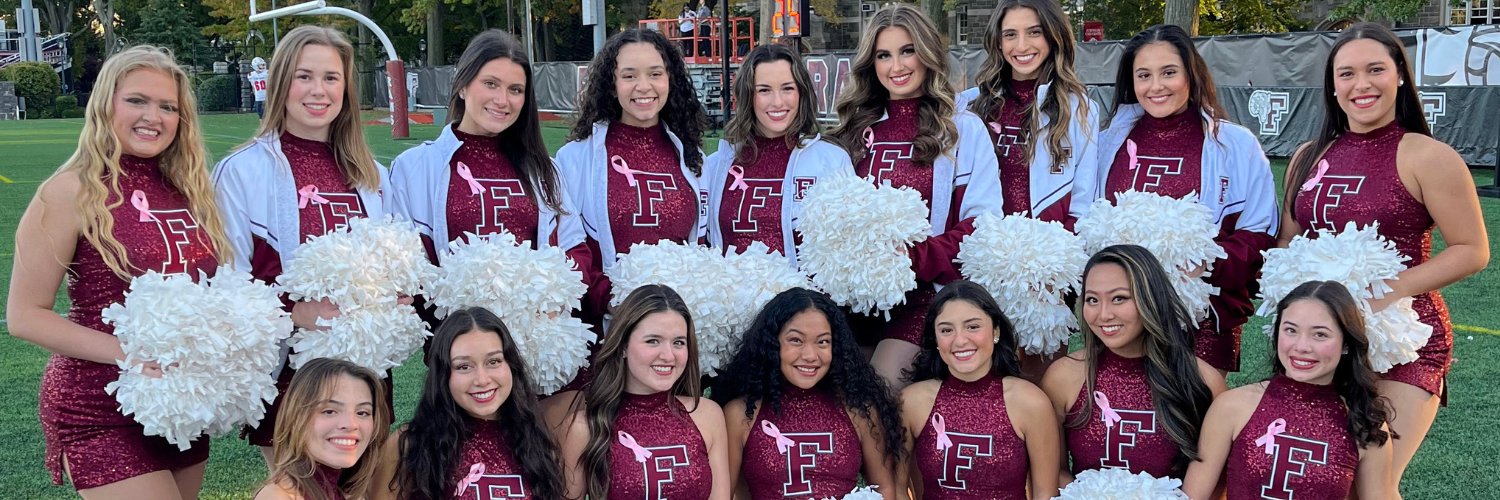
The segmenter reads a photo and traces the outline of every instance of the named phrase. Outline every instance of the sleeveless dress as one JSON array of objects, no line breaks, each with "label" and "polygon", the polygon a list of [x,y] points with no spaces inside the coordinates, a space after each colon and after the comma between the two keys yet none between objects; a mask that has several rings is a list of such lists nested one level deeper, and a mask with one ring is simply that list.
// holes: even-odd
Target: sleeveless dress
[{"label": "sleeveless dress", "polygon": [[615,436],[611,436],[609,499],[705,499],[712,493],[713,479],[706,444],[683,403],[667,391],[648,395],[623,394],[614,423]]},{"label": "sleeveless dress", "polygon": [[474,418],[466,415],[464,419],[468,430],[468,438],[463,444],[453,474],[454,500],[532,498],[534,494],[524,480],[524,473],[501,429],[501,423]]},{"label": "sleeveless dress", "polygon": [[1276,375],[1270,380],[1260,401],[1244,428],[1232,443],[1226,469],[1226,491],[1228,499],[1346,498],[1351,491],[1359,461],[1358,447],[1349,428],[1346,406],[1332,385],[1316,385],[1296,381],[1282,375]]},{"label": "sleeveless dress", "polygon": [[[824,390],[804,390],[785,383],[779,412],[768,406],[761,405],[744,447],[742,466],[743,476],[753,499],[798,498],[820,499],[841,496],[854,489],[863,465],[862,443],[846,410],[835,396]],[[774,436],[785,437],[785,442]]]},{"label": "sleeveless dress", "polygon": [[943,381],[935,397],[932,410],[922,431],[915,439],[913,453],[922,477],[924,498],[938,500],[1025,500],[1030,462],[1026,444],[1016,432],[1005,404],[1003,378],[988,375],[978,381],[968,382],[950,377]]},{"label": "sleeveless dress", "polygon": [[[1124,468],[1134,473],[1145,472],[1159,478],[1171,476],[1181,479],[1182,473],[1173,471],[1173,462],[1181,452],[1162,427],[1154,410],[1154,400],[1147,383],[1144,365],[1145,358],[1123,358],[1104,348],[1097,361],[1095,395],[1086,394],[1087,386],[1081,388],[1078,398],[1063,421],[1070,422],[1083,410],[1085,398],[1095,399],[1092,412],[1084,427],[1064,429],[1067,447],[1072,460],[1071,470],[1075,475],[1084,470],[1107,468]],[[1109,419],[1107,426],[1101,400],[1106,402],[1119,419]]]}]

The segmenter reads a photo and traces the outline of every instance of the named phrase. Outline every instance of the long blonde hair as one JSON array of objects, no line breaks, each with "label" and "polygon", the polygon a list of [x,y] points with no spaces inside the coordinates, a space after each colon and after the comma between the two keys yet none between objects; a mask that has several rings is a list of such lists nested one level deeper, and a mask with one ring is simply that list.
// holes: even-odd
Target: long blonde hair
[{"label": "long blonde hair", "polygon": [[272,469],[264,484],[290,488],[307,500],[327,500],[316,483],[315,476],[318,464],[307,449],[305,436],[312,431],[312,420],[320,405],[334,394],[339,377],[351,377],[367,386],[371,393],[373,404],[373,429],[364,453],[353,466],[341,472],[338,487],[348,498],[363,498],[375,483],[374,474],[378,453],[388,435],[392,417],[382,399],[387,396],[382,379],[373,371],[347,361],[329,358],[319,358],[310,361],[296,372],[287,390],[282,396],[282,406],[275,423],[274,452]]},{"label": "long blonde hair", "polygon": [[132,275],[126,248],[113,236],[114,222],[111,210],[123,204],[125,199],[119,186],[122,145],[111,126],[118,83],[129,73],[139,70],[158,71],[171,77],[176,85],[179,122],[175,139],[160,155],[159,168],[165,179],[186,198],[189,211],[209,239],[218,260],[222,262],[231,259],[231,248],[227,240],[209,175],[206,153],[194,95],[187,75],[176,62],[168,49],[139,44],[110,57],[103,65],[86,107],[83,127],[76,151],[58,168],[53,177],[74,173],[81,179],[76,208],[82,223],[82,236],[98,251],[106,266],[124,280]]},{"label": "long blonde hair", "polygon": [[[378,168],[363,134],[360,119],[357,75],[354,63],[354,49],[343,33],[330,28],[307,25],[298,27],[283,36],[275,51],[268,69],[270,75],[265,110],[266,115],[255,135],[256,138],[281,133],[287,120],[286,108],[290,86],[303,48],[309,45],[320,45],[330,47],[338,53],[342,62],[345,82],[341,111],[330,125],[329,136],[335,160],[346,181],[356,187],[371,190],[379,189],[380,184]],[[253,139],[239,148],[248,147]]]}]

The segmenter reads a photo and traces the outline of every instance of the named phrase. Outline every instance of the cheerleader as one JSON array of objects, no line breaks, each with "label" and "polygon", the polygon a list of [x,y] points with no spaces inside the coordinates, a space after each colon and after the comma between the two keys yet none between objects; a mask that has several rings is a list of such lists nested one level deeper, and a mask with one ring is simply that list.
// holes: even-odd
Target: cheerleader
[{"label": "cheerleader", "polygon": [[392,417],[387,404],[377,401],[385,391],[380,376],[368,369],[343,360],[320,358],[306,363],[295,375],[282,397],[283,412],[279,412],[271,473],[255,496],[255,500],[337,500],[365,498],[374,484],[373,478],[378,459],[375,455],[385,440]]},{"label": "cheerleader", "polygon": [[491,312],[480,307],[452,312],[437,329],[428,353],[426,382],[411,421],[386,442],[372,492],[372,499],[437,499],[490,498],[486,492],[502,491],[505,498],[562,499],[564,481],[556,447],[551,441],[541,420],[538,399],[525,363],[508,328]]},{"label": "cheerleader", "polygon": [[734,358],[723,371],[737,376],[720,378],[712,397],[723,405],[729,442],[729,469],[739,494],[757,500],[807,495],[811,498],[839,497],[854,489],[861,477],[887,499],[894,499],[904,487],[896,478],[904,452],[899,408],[888,387],[867,363],[840,309],[825,295],[799,287],[778,294],[758,313]]},{"label": "cheerleader", "polygon": [[646,285],[635,290],[616,308],[607,334],[594,358],[595,378],[581,391],[566,391],[549,398],[544,418],[561,450],[567,498],[685,498],[723,500],[730,498],[731,486],[727,458],[723,412],[717,403],[701,398],[697,346],[688,309],[676,292],[662,285]]},{"label": "cheerleader", "polygon": [[[1384,27],[1362,22],[1344,31],[1331,49],[1324,80],[1324,122],[1317,139],[1300,147],[1288,167],[1279,245],[1286,246],[1295,235],[1317,236],[1312,230],[1343,230],[1350,221],[1362,227],[1378,222],[1378,232],[1410,260],[1410,267],[1386,284],[1395,290],[1369,304],[1376,312],[1402,298],[1412,297],[1421,321],[1434,329],[1416,361],[1392,367],[1376,385],[1380,395],[1389,399],[1395,412],[1389,426],[1395,435],[1393,471],[1398,481],[1420,446],[1447,396],[1446,378],[1452,355],[1452,328],[1447,307],[1438,290],[1482,270],[1489,262],[1489,243],[1474,184],[1463,159],[1449,146],[1431,137],[1407,57],[1399,39]],[[1432,256],[1432,228],[1441,230],[1446,247]]]},{"label": "cheerleader", "polygon": [[1334,281],[1302,283],[1278,303],[1271,343],[1273,376],[1267,381],[1239,387],[1217,398],[1208,413],[1199,442],[1200,460],[1190,464],[1183,490],[1195,499],[1214,499],[1222,472],[1227,479],[1227,493],[1229,500],[1271,498],[1348,498],[1355,492],[1360,499],[1398,498],[1391,470],[1392,454],[1386,423],[1390,415],[1389,402],[1376,394],[1377,375],[1370,367],[1363,316],[1346,287]]},{"label": "cheerleader", "polygon": [[1180,301],[1159,261],[1143,248],[1133,245],[1114,245],[1101,250],[1086,263],[1078,313],[1080,324],[1086,324],[1091,333],[1084,336],[1084,348],[1056,361],[1044,376],[1042,387],[1050,399],[1057,416],[1064,424],[1064,436],[1072,467],[1062,475],[1061,487],[1083,470],[1113,467],[1129,469],[1133,473],[1146,472],[1155,477],[1183,477],[1188,462],[1198,458],[1196,449],[1203,419],[1214,396],[1227,389],[1216,369],[1192,355],[1193,332],[1190,315]]},{"label": "cheerleader", "polygon": [[905,4],[892,4],[875,12],[859,45],[849,80],[836,106],[840,124],[828,132],[831,139],[849,151],[857,174],[875,183],[915,189],[928,204],[932,237],[908,249],[919,286],[907,294],[905,303],[890,310],[890,321],[860,316],[855,331],[871,331],[880,335],[871,363],[896,391],[905,385],[901,372],[910,366],[919,349],[924,314],[937,286],[961,278],[954,263],[961,239],[973,231],[973,220],[979,213],[999,211],[1001,198],[996,160],[981,118],[955,107],[952,87],[949,82],[946,49],[934,24],[915,8]]},{"label": "cheerleader", "polygon": [[[19,222],[6,314],[11,334],[52,352],[41,383],[39,414],[46,446],[45,463],[55,484],[61,485],[65,476],[83,498],[196,498],[210,449],[207,436],[199,437],[190,449],[181,451],[161,437],[147,436],[142,426],[123,414],[105,387],[118,379],[124,353],[110,326],[100,320],[103,308],[123,301],[131,279],[148,271],[196,276],[212,269],[231,252],[209,182],[201,129],[189,80],[168,51],[147,45],[123,50],[104,63],[89,103],[76,151],[38,190]],[[69,308],[66,317],[53,312],[57,292],[66,277]],[[162,367],[147,361],[144,373],[160,376]]]},{"label": "cheerleader", "polygon": [[751,103],[749,111],[734,114],[725,127],[725,136],[716,152],[705,161],[704,186],[708,193],[709,241],[713,247],[743,249],[751,243],[762,242],[772,250],[782,252],[793,267],[797,267],[796,230],[804,191],[824,176],[854,172],[848,155],[842,148],[820,139],[811,78],[799,56],[785,45],[759,45],[747,55],[733,81],[736,103]]},{"label": "cheerleader", "polygon": [[632,244],[664,241],[696,243],[706,234],[707,212],[701,201],[698,181],[705,161],[700,147],[706,118],[679,51],[656,31],[633,29],[613,35],[591,63],[579,100],[579,113],[568,142],[556,154],[557,163],[572,200],[577,200],[592,257],[590,267],[584,270],[589,290],[583,302],[583,315],[599,327],[610,297],[610,280],[601,274],[612,269],[619,254],[627,253]]},{"label": "cheerleader", "polygon": [[1273,247],[1278,223],[1272,172],[1255,134],[1227,120],[1224,108],[1218,103],[1211,75],[1186,32],[1175,25],[1158,25],[1141,32],[1127,43],[1117,73],[1113,119],[1100,136],[1097,185],[1103,188],[1101,196],[1114,200],[1117,194],[1127,191],[1151,192],[1176,199],[1192,195],[1210,210],[1220,231],[1215,239],[1229,257],[1216,260],[1207,276],[1202,268],[1189,271],[1220,290],[1210,299],[1211,313],[1196,329],[1195,354],[1223,374],[1239,370],[1240,339],[1243,326],[1255,309],[1250,299],[1258,292],[1257,277],[1263,262],[1262,251]]},{"label": "cheerleader", "polygon": [[[344,227],[351,218],[384,215],[381,191],[386,171],[372,157],[361,130],[357,87],[354,83],[354,49],[340,31],[316,26],[301,26],[284,35],[272,58],[266,115],[253,139],[220,161],[213,174],[219,202],[223,208],[227,235],[234,252],[233,267],[248,270],[256,278],[273,284],[303,241]],[[290,306],[293,323],[301,329],[318,329],[317,320],[338,316],[338,305],[326,301],[296,302]],[[260,425],[243,433],[269,459],[280,398],[269,406]],[[283,368],[278,375],[277,387],[284,392],[293,370]],[[379,398],[389,406],[390,397]]]}]

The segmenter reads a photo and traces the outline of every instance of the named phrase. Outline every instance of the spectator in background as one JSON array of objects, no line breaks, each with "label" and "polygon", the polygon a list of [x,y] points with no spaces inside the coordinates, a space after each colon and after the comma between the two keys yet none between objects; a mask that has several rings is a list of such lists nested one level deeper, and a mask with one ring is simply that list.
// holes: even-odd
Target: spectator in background
[{"label": "spectator in background", "polygon": [[697,49],[699,54],[710,54],[713,38],[710,36],[712,32],[712,26],[716,21],[712,20],[713,14],[712,5],[706,0],[699,0],[699,5],[696,14],[697,19],[700,24],[699,27],[697,42],[698,46]]},{"label": "spectator in background", "polygon": [[694,55],[693,46],[693,33],[697,17],[697,13],[693,11],[690,5],[685,3],[683,9],[678,18],[680,31],[682,36],[681,45],[683,57],[691,57]]},{"label": "spectator in background", "polygon": [[252,70],[246,77],[254,93],[254,109],[259,119],[264,119],[264,106],[267,96],[268,74],[266,61],[260,57],[255,57],[252,61]]}]

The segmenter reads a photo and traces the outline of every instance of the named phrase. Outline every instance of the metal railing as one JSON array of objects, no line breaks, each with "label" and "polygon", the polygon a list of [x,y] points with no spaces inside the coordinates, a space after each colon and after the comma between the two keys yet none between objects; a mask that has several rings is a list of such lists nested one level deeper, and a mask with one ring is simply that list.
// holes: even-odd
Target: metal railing
[{"label": "metal railing", "polygon": [[[681,32],[680,27],[681,20],[675,19],[645,19],[638,22],[639,28],[660,32],[682,50],[685,62],[692,64],[721,64],[725,49],[722,44],[722,38],[725,28],[722,17],[694,18],[694,29],[689,32]],[[745,56],[755,45],[756,34],[755,19],[751,17],[729,17],[729,60],[734,63],[741,62]]]}]

